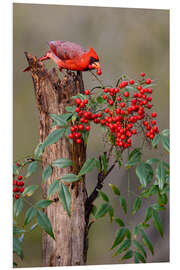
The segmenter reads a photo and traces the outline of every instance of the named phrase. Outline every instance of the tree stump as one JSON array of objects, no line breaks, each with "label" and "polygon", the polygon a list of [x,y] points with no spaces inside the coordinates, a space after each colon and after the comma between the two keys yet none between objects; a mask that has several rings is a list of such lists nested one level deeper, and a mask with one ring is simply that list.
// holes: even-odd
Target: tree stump
[{"label": "tree stump", "polygon": [[[82,181],[75,182],[67,185],[71,194],[71,217],[69,217],[62,204],[59,200],[57,194],[51,197],[54,201],[45,211],[52,225],[52,227],[56,240],[54,240],[44,232],[42,239],[43,266],[61,266],[84,265],[86,261],[87,247],[87,232],[88,230],[85,218],[85,203],[87,198],[87,194],[85,184],[85,179]],[[34,91],[39,117],[39,121],[40,125],[39,130],[40,138],[40,142],[43,142],[50,132],[57,128],[57,126],[52,126],[52,120],[49,116],[49,114],[64,114],[66,106],[75,104],[71,98],[74,95],[83,91],[83,83],[81,74],[67,73],[62,80],[60,80],[55,69],[48,71],[42,63],[36,60],[37,58],[26,52],[25,54],[29,65],[34,85]],[[65,174],[70,172],[77,174],[85,161],[86,157],[86,146],[82,144],[71,144],[67,138],[64,135],[58,142],[48,146],[45,150],[42,156],[42,165],[43,169],[53,161],[59,158],[65,158],[73,160],[73,167],[61,169],[62,168],[53,167],[53,172],[51,176],[43,186],[43,196],[45,200],[47,197],[47,191],[50,184],[57,179],[61,178]]]}]

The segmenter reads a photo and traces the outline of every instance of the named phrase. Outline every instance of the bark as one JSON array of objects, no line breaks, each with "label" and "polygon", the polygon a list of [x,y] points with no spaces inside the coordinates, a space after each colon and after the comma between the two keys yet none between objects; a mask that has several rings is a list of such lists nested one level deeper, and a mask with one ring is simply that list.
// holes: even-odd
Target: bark
[{"label": "bark", "polygon": [[[85,203],[87,199],[87,195],[84,178],[83,181],[79,181],[72,184],[68,184],[72,199],[71,208],[71,217],[69,217],[64,209],[62,204],[59,200],[57,194],[51,197],[54,201],[45,211],[51,223],[56,240],[53,240],[50,236],[43,232],[43,250],[43,266],[59,266],[84,265],[86,261],[87,249],[87,231],[88,233],[87,223],[85,219]],[[65,107],[73,104],[71,97],[82,91],[83,87],[83,83],[81,74],[76,75],[73,73],[65,75],[63,79],[60,80],[55,69],[48,71],[41,62],[37,61],[37,58],[27,53],[25,53],[28,62],[30,66],[30,72],[31,72],[34,85],[34,91],[39,117],[40,129],[39,127],[40,137],[40,142],[43,142],[50,132],[51,132],[58,127],[51,127],[52,121],[49,115],[50,113],[59,114],[63,114],[65,111]],[[47,199],[47,194],[48,186],[55,180],[67,173],[78,173],[86,158],[86,147],[82,144],[72,144],[63,136],[58,142],[47,147],[44,152],[42,158],[43,169],[44,168],[58,158],[67,158],[73,160],[73,167],[61,169],[55,167],[51,176],[43,187],[43,197]]]}]

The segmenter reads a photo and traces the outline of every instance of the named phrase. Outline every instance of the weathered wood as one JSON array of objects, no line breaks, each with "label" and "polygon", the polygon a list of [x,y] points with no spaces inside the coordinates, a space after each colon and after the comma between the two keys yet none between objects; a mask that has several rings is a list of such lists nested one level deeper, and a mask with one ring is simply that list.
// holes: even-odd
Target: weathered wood
[{"label": "weathered wood", "polygon": [[[57,266],[84,265],[86,261],[87,247],[87,225],[85,219],[85,202],[87,198],[87,194],[85,184],[85,179],[68,185],[72,197],[71,210],[71,217],[69,217],[64,209],[62,204],[58,199],[58,195],[51,196],[54,201],[45,211],[51,222],[56,241],[52,239],[49,235],[43,232],[43,266]],[[40,142],[43,142],[50,132],[51,132],[58,127],[51,127],[52,121],[49,115],[50,113],[61,114],[65,112],[65,106],[74,104],[71,97],[82,91],[83,85],[81,74],[76,75],[73,73],[65,75],[62,81],[60,80],[55,69],[48,71],[41,62],[37,61],[37,58],[27,53],[25,53],[28,62],[30,66],[34,85],[34,93],[39,114],[40,130]],[[49,185],[55,180],[67,173],[78,173],[86,158],[86,147],[82,144],[72,144],[63,136],[58,142],[47,147],[44,152],[42,158],[43,169],[44,168],[58,158],[65,158],[73,160],[74,167],[70,168],[53,168],[53,174],[43,186],[43,197],[47,199],[47,190]]]}]

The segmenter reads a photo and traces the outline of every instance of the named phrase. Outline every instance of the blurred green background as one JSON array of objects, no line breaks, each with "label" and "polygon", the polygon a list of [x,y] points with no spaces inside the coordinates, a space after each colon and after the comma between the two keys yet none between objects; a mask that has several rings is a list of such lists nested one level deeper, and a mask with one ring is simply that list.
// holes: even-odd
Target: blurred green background
[{"label": "blurred green background", "polygon": [[[47,51],[47,41],[56,40],[66,40],[78,43],[84,48],[93,47],[99,55],[103,72],[101,78],[105,84],[111,84],[123,74],[127,74],[131,78],[137,78],[142,70],[156,82],[153,98],[158,116],[160,130],[169,127],[169,10],[155,10],[116,8],[88,7],[53,5],[23,4],[13,4],[13,65],[14,99],[13,115],[14,119],[14,161],[32,153],[34,148],[38,143],[38,116],[33,91],[33,85],[30,73],[22,73],[27,64],[23,51],[27,51],[39,57]],[[87,264],[110,264],[119,263],[118,258],[113,258],[110,249],[117,226],[110,223],[106,217],[99,220],[91,228],[89,234],[89,247]],[[155,256],[149,254],[147,262],[167,262],[169,258],[169,211],[161,213],[164,226],[164,239],[160,238],[159,234],[152,228],[148,229],[148,233],[155,247]],[[33,234],[26,234],[23,246],[25,256],[24,261],[19,263],[19,267],[37,267],[42,266],[41,251],[41,229],[36,229]],[[106,181],[104,190],[109,194],[116,209],[116,215],[119,215],[119,204],[112,195],[108,183],[115,183],[123,193],[127,190],[126,171],[115,169]],[[101,142],[102,134],[98,127],[93,127],[88,146],[88,156],[97,156],[104,151],[104,146]],[[98,84],[88,71],[83,75],[86,89]],[[134,225],[142,219],[145,208],[142,209],[139,214],[125,218]],[[96,173],[92,172],[87,178],[87,188],[90,193],[96,180]],[[27,181],[32,184],[41,182],[41,170]],[[137,190],[137,182],[132,171],[131,176],[131,190]],[[152,151],[147,148],[144,158],[152,157]],[[49,68],[55,65],[50,61],[44,64]],[[160,149],[158,155],[167,160]],[[36,193],[34,200],[40,199]],[[97,204],[101,203],[99,198]]]}]

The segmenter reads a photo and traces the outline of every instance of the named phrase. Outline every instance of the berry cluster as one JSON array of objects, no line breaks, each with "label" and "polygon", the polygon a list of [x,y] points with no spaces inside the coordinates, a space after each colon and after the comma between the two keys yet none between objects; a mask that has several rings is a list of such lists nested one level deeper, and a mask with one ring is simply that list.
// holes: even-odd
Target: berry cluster
[{"label": "berry cluster", "polygon": [[[24,190],[24,181],[22,175],[18,175],[18,176],[13,175],[13,189],[14,197],[15,199],[19,199],[20,195]],[[20,164],[18,163],[15,164],[17,165],[15,166],[20,167]]]},{"label": "berry cluster", "polygon": [[[136,82],[132,79],[128,81],[124,80],[120,80],[118,87],[112,88],[103,88],[104,92],[102,96],[104,103],[103,103],[105,107],[101,109],[98,113],[92,113],[90,104],[88,107],[89,102],[88,98],[83,99],[79,98],[76,98],[76,111],[78,115],[78,125],[77,123],[70,128],[71,132],[68,137],[78,144],[82,142],[82,136],[84,132],[89,132],[90,128],[89,122],[92,121],[96,124],[99,124],[108,128],[110,134],[113,139],[115,145],[124,148],[124,149],[130,147],[132,142],[132,136],[133,136],[139,133],[138,131],[143,129],[146,137],[152,140],[155,135],[159,133],[158,127],[154,119],[157,115],[157,113],[153,111],[150,115],[148,112],[152,107],[151,101],[152,88],[148,87],[151,83],[151,79],[144,79],[144,78]],[[87,96],[91,95],[90,91],[87,88],[84,93]],[[145,76],[145,72],[141,72],[141,77]]]}]

